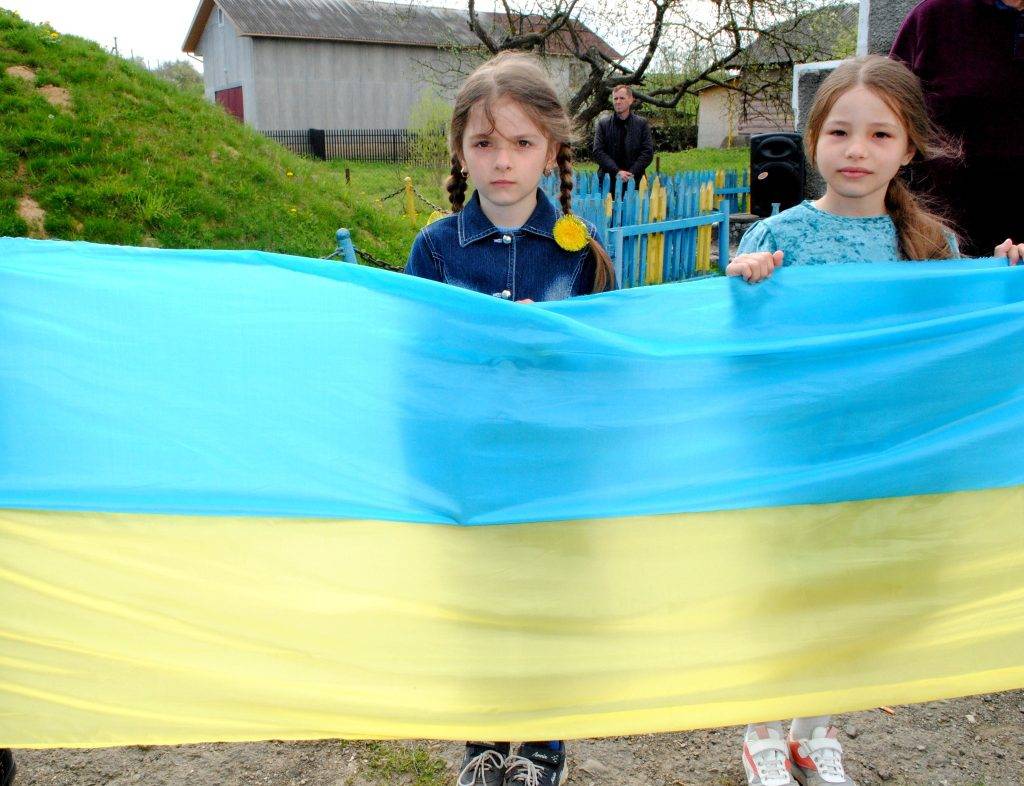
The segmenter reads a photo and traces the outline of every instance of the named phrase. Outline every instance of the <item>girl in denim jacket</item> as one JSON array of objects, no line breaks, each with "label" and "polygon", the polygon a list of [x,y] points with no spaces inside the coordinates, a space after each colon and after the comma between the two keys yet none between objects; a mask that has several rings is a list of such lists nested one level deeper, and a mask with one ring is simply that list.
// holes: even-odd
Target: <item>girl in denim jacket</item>
[{"label": "girl in denim jacket", "polygon": [[[429,224],[416,237],[405,269],[410,274],[504,298],[527,302],[556,300],[615,288],[612,263],[596,238],[595,226],[572,215],[572,123],[540,63],[534,57],[504,52],[478,68],[463,85],[456,98],[449,139],[452,167],[447,186],[452,213]],[[560,174],[562,218],[548,197],[539,188],[541,177],[557,167]],[[466,204],[467,177],[473,181],[475,192]]]},{"label": "girl in denim jacket", "polygon": [[[572,122],[538,59],[506,51],[484,64],[471,74],[456,97],[449,139],[452,169],[446,184],[453,213],[430,223],[416,237],[405,269],[409,274],[520,302],[549,301],[613,289],[616,283],[610,259],[595,237],[595,227],[572,214]],[[514,756],[509,742],[468,742],[458,779],[459,786],[557,786],[566,778],[565,748],[561,741],[523,743]],[[542,177],[557,167],[561,178],[561,218],[551,200],[538,188]],[[471,179],[476,190],[466,204],[467,177]]]}]

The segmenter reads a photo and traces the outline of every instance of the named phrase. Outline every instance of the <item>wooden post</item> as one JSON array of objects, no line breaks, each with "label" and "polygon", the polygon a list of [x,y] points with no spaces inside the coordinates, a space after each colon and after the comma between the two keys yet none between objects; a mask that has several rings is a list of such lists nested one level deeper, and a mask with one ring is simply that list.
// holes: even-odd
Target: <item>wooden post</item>
[{"label": "wooden post", "polygon": [[415,203],[413,185],[411,177],[407,176],[404,178],[405,188],[404,203],[406,216],[408,217],[411,223],[415,226],[418,220],[418,216],[415,207]]},{"label": "wooden post", "polygon": [[729,261],[730,209],[730,200],[727,198],[720,201],[719,208],[722,214],[722,220],[719,226],[719,257],[718,262],[720,271],[724,274]]},{"label": "wooden post", "polygon": [[656,173],[660,174],[660,155],[655,156],[655,169]]},{"label": "wooden post", "polygon": [[344,262],[352,264],[357,264],[354,247],[349,229],[344,228],[339,228],[336,233],[337,247]]},{"label": "wooden post", "polygon": [[351,180],[351,177],[350,170],[347,166],[345,169],[345,179],[346,185],[350,184]]}]

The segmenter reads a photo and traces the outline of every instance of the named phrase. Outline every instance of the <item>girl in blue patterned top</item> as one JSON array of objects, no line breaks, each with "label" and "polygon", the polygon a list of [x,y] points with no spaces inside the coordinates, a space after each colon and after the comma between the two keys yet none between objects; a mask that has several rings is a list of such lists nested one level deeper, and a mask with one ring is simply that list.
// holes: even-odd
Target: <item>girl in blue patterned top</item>
[{"label": "girl in blue patterned top", "polygon": [[[751,283],[762,280],[782,265],[941,259],[960,257],[955,233],[908,188],[899,174],[916,156],[926,159],[949,154],[949,145],[942,142],[929,120],[919,80],[902,64],[880,56],[871,56],[843,63],[822,83],[810,112],[805,138],[807,155],[827,183],[825,195],[815,201],[807,201],[754,225],[741,241],[738,255],[728,265],[726,275],[742,276]],[[1024,244],[1007,239],[994,250],[994,256],[1006,258],[1015,265],[1024,257]]]},{"label": "girl in blue patterned top", "polygon": [[[779,266],[873,261],[946,259],[960,256],[954,232],[909,191],[898,173],[916,157],[931,158],[947,151],[929,121],[920,82],[904,65],[878,55],[844,62],[822,83],[810,112],[805,138],[807,154],[828,185],[822,199],[807,201],[755,225],[740,242],[740,254],[727,264],[727,275],[741,276],[753,284],[771,275]],[[809,786],[855,786],[844,770],[839,734],[828,716],[794,719],[787,738],[779,721],[749,725],[745,731],[742,755],[748,786],[787,786],[795,780]],[[1015,264],[1024,256],[1024,245],[1007,240],[993,252]]]}]

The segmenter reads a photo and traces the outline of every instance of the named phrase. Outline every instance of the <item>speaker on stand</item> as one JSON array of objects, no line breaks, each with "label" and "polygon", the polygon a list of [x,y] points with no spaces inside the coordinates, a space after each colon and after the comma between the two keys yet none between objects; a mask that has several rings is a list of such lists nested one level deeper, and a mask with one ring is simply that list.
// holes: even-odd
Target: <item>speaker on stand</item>
[{"label": "speaker on stand", "polygon": [[802,201],[805,183],[805,167],[802,136],[796,133],[778,132],[750,136],[751,151],[750,204],[752,213],[762,217],[773,215],[773,206],[777,205],[780,211],[798,204]]}]

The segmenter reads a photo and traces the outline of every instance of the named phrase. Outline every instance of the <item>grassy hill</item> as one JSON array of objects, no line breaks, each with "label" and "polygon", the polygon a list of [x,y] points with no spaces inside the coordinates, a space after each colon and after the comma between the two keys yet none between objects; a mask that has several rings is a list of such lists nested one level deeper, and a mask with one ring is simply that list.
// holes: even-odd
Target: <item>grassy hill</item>
[{"label": "grassy hill", "polygon": [[107,243],[192,248],[250,248],[319,257],[333,250],[333,234],[340,225],[353,229],[356,246],[388,259],[405,260],[412,229],[407,221],[383,211],[345,184],[341,169],[295,156],[228,116],[224,111],[84,39],[62,35],[47,26],[29,24],[12,12],[0,8],[0,235],[78,239]]},{"label": "grassy hill", "polygon": [[[124,59],[109,54],[97,44],[21,20],[16,13],[0,8],[0,236],[40,236],[118,244],[189,248],[245,248],[321,257],[332,251],[335,229],[344,226],[352,230],[356,247],[397,265],[403,264],[418,227],[402,215],[402,199],[380,200],[402,186],[404,176],[411,175],[418,191],[433,203],[446,205],[440,170],[394,164],[334,161],[328,163],[300,158],[227,115],[222,109]],[[748,150],[696,150],[661,154],[662,170],[748,166]],[[418,225],[424,224],[431,208],[417,201]],[[346,183],[345,169],[350,168],[351,183]]]}]

